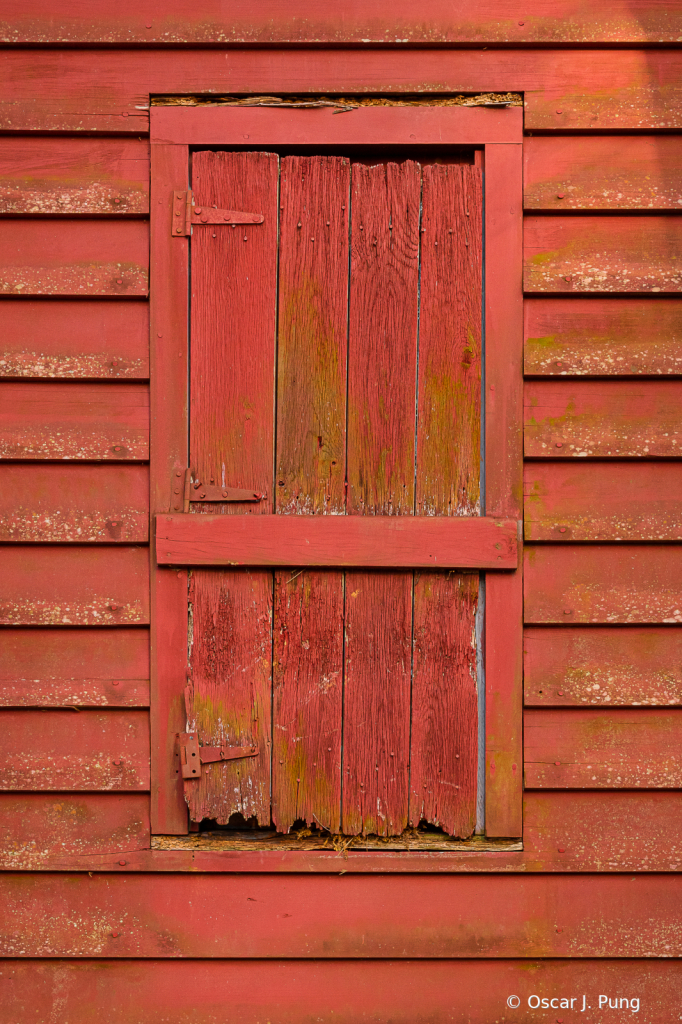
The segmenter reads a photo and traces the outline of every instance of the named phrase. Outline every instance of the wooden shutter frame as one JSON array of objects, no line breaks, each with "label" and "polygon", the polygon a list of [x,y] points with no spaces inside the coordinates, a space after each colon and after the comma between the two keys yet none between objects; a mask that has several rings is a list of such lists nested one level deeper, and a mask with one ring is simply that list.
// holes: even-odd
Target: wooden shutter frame
[{"label": "wooden shutter frame", "polygon": [[[346,145],[434,147],[476,146],[484,172],[484,364],[482,377],[485,441],[485,515],[520,521],[522,505],[522,110],[518,108],[371,106],[336,115],[329,109],[159,106],[151,108],[151,225],[150,344],[151,366],[150,511],[153,535],[155,515],[169,512],[172,474],[188,466],[189,238],[171,238],[173,192],[189,188],[189,147],[220,146],[256,147]],[[522,836],[522,570],[511,572],[485,574],[485,635],[486,731],[485,836],[514,838]],[[185,725],[184,691],[187,656],[187,570],[157,565],[154,542],[151,546],[151,665],[152,833],[186,835],[188,821],[175,750],[175,736]],[[312,869],[302,852],[300,870]],[[462,856],[443,852],[438,859]]]}]

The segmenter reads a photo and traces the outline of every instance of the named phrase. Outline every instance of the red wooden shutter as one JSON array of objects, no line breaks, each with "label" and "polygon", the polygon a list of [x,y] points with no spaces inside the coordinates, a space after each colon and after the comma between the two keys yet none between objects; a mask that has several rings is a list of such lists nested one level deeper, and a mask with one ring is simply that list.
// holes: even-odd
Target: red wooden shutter
[{"label": "red wooden shutter", "polygon": [[[221,515],[466,517],[479,515],[481,316],[481,175],[472,165],[404,162],[351,163],[345,157],[203,152],[192,157],[195,203],[264,214],[263,224],[196,228],[192,239],[191,468],[194,483],[251,489],[267,497],[257,503],[191,503],[192,513]],[[191,818],[226,824],[235,816],[285,832],[300,821],[338,833],[393,835],[426,821],[455,836],[469,836],[475,828],[477,761],[476,613],[478,573],[434,570],[300,567],[292,556],[292,568],[197,568],[192,571],[190,589],[190,647],[187,698],[188,728],[205,747],[257,746],[257,756],[204,765],[200,776],[184,783]]]}]

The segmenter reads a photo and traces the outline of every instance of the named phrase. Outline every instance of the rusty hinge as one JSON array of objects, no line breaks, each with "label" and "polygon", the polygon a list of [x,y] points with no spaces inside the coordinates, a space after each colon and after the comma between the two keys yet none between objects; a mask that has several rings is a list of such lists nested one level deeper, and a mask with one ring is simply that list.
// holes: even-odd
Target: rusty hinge
[{"label": "rusty hinge", "polygon": [[173,215],[171,231],[174,238],[192,235],[192,225],[218,225],[259,224],[264,222],[264,216],[260,214],[221,209],[211,206],[195,206],[192,190],[186,191],[174,191],[173,196]]},{"label": "rusty hinge", "polygon": [[207,484],[193,478],[192,469],[183,470],[176,467],[173,473],[171,481],[172,511],[190,512],[190,502],[260,502],[264,496],[253,490],[216,485],[214,481]]},{"label": "rusty hinge", "polygon": [[218,762],[256,756],[259,752],[258,747],[254,745],[239,747],[207,747],[199,745],[197,733],[177,733],[180,757],[182,778],[201,778],[201,764]]}]

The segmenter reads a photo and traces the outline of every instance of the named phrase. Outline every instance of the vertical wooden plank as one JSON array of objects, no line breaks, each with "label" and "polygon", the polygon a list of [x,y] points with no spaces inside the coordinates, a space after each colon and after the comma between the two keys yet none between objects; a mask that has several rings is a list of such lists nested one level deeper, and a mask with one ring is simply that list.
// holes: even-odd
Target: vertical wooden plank
[{"label": "vertical wooden plank", "polygon": [[[348,303],[348,238],[350,167],[345,157],[286,157],[282,163],[280,187],[280,240],[277,412],[276,511],[283,514],[343,514],[345,510],[347,317]],[[273,744],[273,822],[284,833],[299,819],[335,832],[340,831],[343,646],[343,574],[339,572],[301,572],[292,571],[275,573]]]},{"label": "vertical wooden plank", "polygon": [[[348,509],[349,514],[414,514],[415,411],[419,242],[420,167],[413,161],[372,166],[353,164],[351,195],[351,286],[349,336]],[[343,831],[348,834],[396,834],[407,825],[412,612],[412,573],[348,573],[346,579],[346,630],[342,799]]]},{"label": "vertical wooden plank", "polygon": [[[152,281],[150,297],[151,343],[151,420],[150,509],[152,515],[171,508],[171,481],[173,472],[183,475],[187,464],[188,240],[171,237],[172,191],[188,188],[189,155],[186,146],[152,145],[151,253]],[[152,832],[177,835],[187,832],[187,814],[176,764],[175,735],[186,727],[183,700],[184,675],[187,658],[187,571],[156,567],[152,543],[151,588],[151,755],[152,761],[151,810]]]},{"label": "vertical wooden plank", "polygon": [[[429,515],[478,515],[480,511],[480,423],[482,284],[482,176],[478,167],[438,165],[424,166],[423,174],[416,483],[417,513]],[[410,770],[410,825],[418,826],[423,819],[459,836],[470,836],[475,829],[478,739],[477,730],[478,708],[475,624],[479,577],[449,573],[423,573],[416,575],[414,593],[414,649]]]},{"label": "vertical wooden plank", "polygon": [[[496,144],[485,147],[485,284],[486,336],[485,381],[486,435],[485,446],[486,514],[520,519],[522,499],[522,146]],[[486,769],[485,827],[487,836],[520,836],[522,831],[522,578],[520,569],[511,574],[488,573],[486,579]]]},{"label": "vertical wooden plank", "polygon": [[[200,152],[193,156],[192,180],[196,203],[264,214],[263,224],[195,229],[192,241],[192,324],[190,457],[195,479],[256,490],[267,498],[256,505],[200,505],[193,510],[229,514],[256,514],[273,512],[275,334],[276,330],[278,156],[270,153]],[[188,780],[185,789],[192,821],[208,817],[226,824],[233,813],[270,825],[272,617],[272,572],[204,570],[193,573],[192,594],[195,630],[190,657],[191,675],[186,698],[190,727],[198,731],[200,742],[207,745],[259,745],[258,757],[213,765],[199,780]]]}]

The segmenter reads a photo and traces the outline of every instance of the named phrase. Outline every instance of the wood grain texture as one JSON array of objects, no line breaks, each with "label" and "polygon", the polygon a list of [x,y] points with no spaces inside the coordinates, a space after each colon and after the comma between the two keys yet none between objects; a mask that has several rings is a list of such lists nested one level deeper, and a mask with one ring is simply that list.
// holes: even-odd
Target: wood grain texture
[{"label": "wood grain texture", "polygon": [[0,139],[0,214],[29,215],[140,215],[149,213],[149,146],[144,140],[86,139],[51,140],[44,138],[18,140]]},{"label": "wood grain texture", "polygon": [[149,582],[148,551],[142,547],[77,547],[8,545],[2,549],[3,572],[0,576],[0,623],[4,625],[57,625],[62,626],[147,624],[149,620]]},{"label": "wood grain texture", "polygon": [[526,210],[567,210],[668,209],[679,210],[682,203],[682,173],[680,169],[680,141],[674,137],[639,136],[635,138],[594,136],[581,139],[570,137],[531,137],[524,142],[524,205]]},{"label": "wood grain texture", "polygon": [[679,630],[672,628],[614,628],[610,627],[564,628],[526,629],[524,635],[524,679],[525,701],[526,706],[637,705],[682,705],[682,636]]},{"label": "wood grain texture", "polygon": [[552,957],[597,958],[678,956],[682,945],[679,929],[679,903],[682,880],[675,875],[646,875],[634,882],[626,875],[437,876],[412,878],[370,875],[283,877],[275,875],[127,875],[93,873],[76,875],[40,873],[21,877],[7,872],[0,880],[0,931],[3,956],[14,956],[21,951],[24,956],[169,959],[177,971],[183,958],[234,958],[238,960],[293,958],[332,960],[336,958],[385,959]]},{"label": "wood grain texture", "polygon": [[3,631],[3,643],[0,652],[0,704],[6,706],[123,706],[134,707],[149,705],[149,635],[146,629],[105,630],[101,629],[14,629],[6,627]]},{"label": "wood grain texture", "polygon": [[526,788],[585,789],[614,788],[679,789],[682,781],[682,759],[679,746],[679,732],[682,719],[679,710],[627,709],[576,709],[569,710],[526,710],[524,717],[524,775]]},{"label": "wood grain texture", "polygon": [[526,546],[524,572],[525,594],[524,614],[526,623],[629,623],[674,624],[682,621],[682,578],[680,574],[682,552],[677,545],[625,545],[619,546],[595,545],[588,548],[569,545]]},{"label": "wood grain texture", "polygon": [[578,375],[591,376],[669,375],[682,373],[682,311],[676,299],[572,299],[528,299],[525,303],[525,373],[529,375],[554,376]]},{"label": "wood grain texture", "polygon": [[679,255],[682,244],[682,221],[672,217],[641,216],[629,218],[599,217],[569,217],[527,216],[524,221],[524,287],[527,292],[610,293],[675,293],[682,290],[682,260]]},{"label": "wood grain texture", "polygon": [[75,302],[65,300],[53,302],[42,300],[2,303],[3,337],[0,343],[0,377],[36,378],[143,379],[149,377],[149,318],[147,305],[137,302],[109,302],[82,300]]},{"label": "wood grain texture", "polygon": [[116,543],[146,542],[148,538],[149,479],[146,466],[24,464],[0,465],[0,542]]},{"label": "wood grain texture", "polygon": [[119,461],[148,459],[149,450],[149,403],[147,386],[140,384],[127,384],[120,386],[109,384],[0,382],[0,458],[17,460],[108,460]]},{"label": "wood grain texture", "polygon": [[106,711],[62,709],[58,710],[44,709],[40,711],[3,709],[0,713],[0,724],[5,741],[6,759],[0,768],[0,790],[147,790],[149,786],[149,716],[146,711],[122,710]]},{"label": "wood grain texture", "polygon": [[146,296],[148,289],[148,227],[142,221],[115,221],[103,224],[96,220],[67,220],[63,221],[6,219],[0,221],[0,243],[3,253],[3,264],[0,270],[0,294],[19,296],[44,295],[67,296]]},{"label": "wood grain texture", "polygon": [[320,2],[283,4],[280,0],[266,0],[255,13],[243,2],[226,11],[216,0],[203,3],[200,17],[188,0],[173,0],[151,16],[130,1],[103,3],[96,19],[89,21],[79,18],[77,6],[67,0],[49,6],[42,0],[21,3],[12,0],[8,5],[0,29],[4,42],[30,44],[86,43],[92,46],[103,43],[191,46],[206,43],[270,45],[320,43],[393,45],[408,42],[417,45],[452,43],[537,43],[549,46],[562,43],[675,43],[682,34],[682,20],[674,3],[616,0],[598,9],[582,0],[566,0],[552,5],[535,4],[531,13],[522,3],[474,2],[465,11],[454,10],[443,0],[428,0],[416,15],[413,6],[404,0],[393,4],[377,3],[370,12],[359,11],[346,0],[332,10]]},{"label": "wood grain texture", "polygon": [[526,464],[524,474],[525,503],[524,507],[525,535],[526,540],[581,541],[682,541],[682,525],[679,518],[679,511],[682,500],[682,467],[677,463],[642,462],[604,463],[598,465],[548,462],[531,462]]},{"label": "wood grain texture", "polygon": [[682,441],[679,419],[679,410],[682,399],[682,384],[673,381],[639,382],[614,382],[580,381],[570,382],[528,381],[524,389],[525,420],[524,447],[526,456],[543,458],[644,457],[679,457]]},{"label": "wood grain texture", "polygon": [[40,870],[48,863],[54,863],[61,858],[65,863],[74,856],[98,858],[102,855],[116,855],[119,860],[126,853],[149,849],[149,803],[147,794],[130,793],[105,796],[100,794],[2,793],[0,797],[0,815],[3,821],[3,843],[0,852],[0,869]]},{"label": "wood grain texture", "polygon": [[[512,992],[518,993],[523,1007],[515,1017],[523,1024],[532,1024],[528,996],[554,1001],[554,1020],[562,998],[555,993],[581,992],[572,1002],[576,1014],[582,1004],[582,992],[638,993],[639,1007],[635,1019],[642,1024],[657,1024],[676,1011],[682,984],[680,968],[676,961],[516,959],[507,961],[502,968],[496,961],[344,961],[299,962],[206,960],[195,962],[152,960],[140,963],[112,960],[103,965],[86,961],[12,960],[2,962],[8,1010],[17,1024],[46,1019],[62,1010],[72,1024],[86,1024],[89,1014],[108,1017],[111,1024],[151,1024],[159,1014],[191,1017],[199,1024],[212,1024],[225,993],[229,991],[234,1024],[254,1024],[274,1017],[283,1024],[295,1024],[300,1016],[300,989],[304,987],[310,1012],[321,1016],[326,1012],[341,1024],[353,1024],[363,1013],[402,1024],[418,1019],[419,1013],[435,1021],[455,1005],[471,1024],[488,1024]],[[581,1018],[587,1024],[598,1024],[605,1016],[597,1001]],[[621,1013],[631,1015],[623,1001]],[[198,1006],[196,990],[203,994]]]}]

